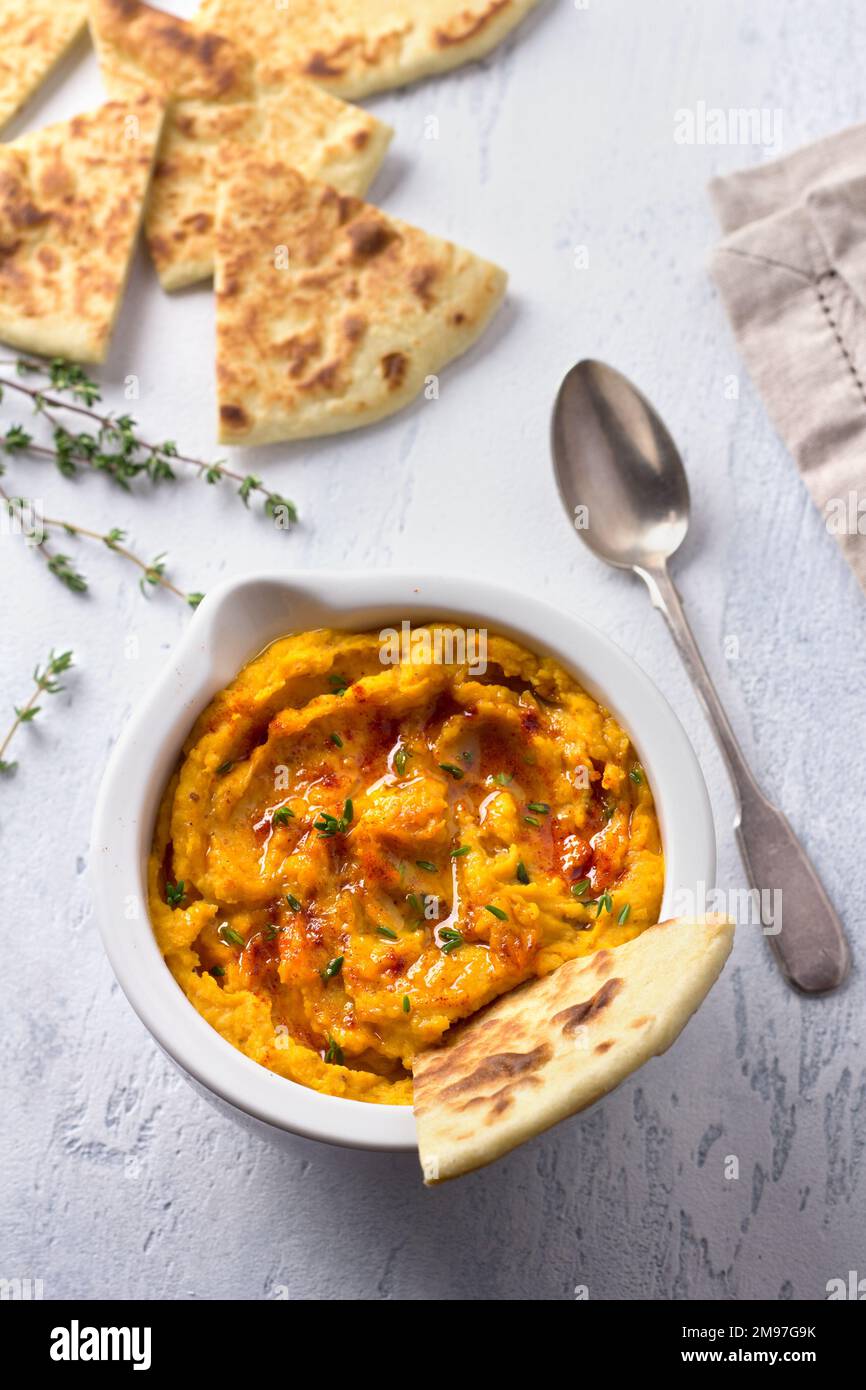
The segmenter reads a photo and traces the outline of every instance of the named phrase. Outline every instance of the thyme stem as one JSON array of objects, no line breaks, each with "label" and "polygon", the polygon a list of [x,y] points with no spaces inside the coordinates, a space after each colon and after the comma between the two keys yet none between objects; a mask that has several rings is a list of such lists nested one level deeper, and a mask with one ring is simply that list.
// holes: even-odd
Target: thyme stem
[{"label": "thyme stem", "polygon": [[0,745],[0,769],[5,770],[8,765],[4,763],[4,756],[18,728],[29,719],[30,713],[40,695],[40,689],[37,684],[27,701],[16,713],[15,719]]},{"label": "thyme stem", "polygon": [[[162,588],[176,596],[189,606],[195,608],[204,596],[198,593],[187,593],[175,585],[164,573],[163,557],[159,557],[149,564],[122,543],[125,538],[123,531],[115,530],[105,533],[58,518],[40,516],[39,521],[42,527],[89,539],[103,544],[140,570],[143,576],[141,583],[143,592],[146,586]],[[59,555],[41,541],[36,546],[52,573],[74,591],[81,592],[87,588],[86,579],[70,568],[67,557]],[[20,515],[21,505],[25,499],[11,498],[0,483],[0,497],[5,503],[10,516]]]},{"label": "thyme stem", "polygon": [[[14,367],[18,373],[47,375],[57,395],[29,385],[14,377],[0,376],[0,400],[7,389],[25,396],[33,403],[35,413],[43,415],[55,432],[55,449],[36,444],[17,427],[0,439],[0,451],[21,452],[54,459],[68,475],[77,464],[108,473],[124,487],[129,478],[146,471],[154,482],[173,478],[171,464],[176,462],[193,469],[211,485],[224,478],[238,484],[237,492],[246,507],[254,493],[263,499],[265,512],[270,518],[292,524],[298,520],[295,504],[267,487],[258,476],[240,473],[222,461],[210,462],[179,452],[173,442],[154,444],[137,432],[134,418],[95,411],[93,404],[101,399],[99,389],[81,370],[58,359],[49,363],[23,357],[0,360],[0,367]],[[93,422],[98,428],[98,433],[69,434],[53,411],[68,412]],[[116,454],[106,455],[101,447],[109,441],[119,448]],[[72,399],[62,399],[62,391],[70,392]]]},{"label": "thyme stem", "polygon": [[5,755],[17,731],[23,724],[31,722],[40,713],[37,701],[41,694],[55,695],[61,692],[64,688],[56,678],[73,664],[72,651],[56,654],[52,651],[49,655],[44,671],[37,666],[33,673],[34,688],[26,702],[21,706],[15,706],[15,719],[0,744],[0,774],[7,774],[14,771],[16,764],[5,761]]}]

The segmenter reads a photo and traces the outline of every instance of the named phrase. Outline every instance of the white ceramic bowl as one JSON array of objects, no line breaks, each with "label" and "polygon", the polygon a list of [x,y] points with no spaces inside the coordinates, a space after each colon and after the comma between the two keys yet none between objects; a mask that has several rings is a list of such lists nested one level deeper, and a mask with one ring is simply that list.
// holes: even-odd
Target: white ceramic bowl
[{"label": "white ceramic bowl", "polygon": [[149,921],[146,900],[146,866],[158,804],[185,739],[201,709],[268,643],[288,633],[326,627],[360,631],[440,619],[503,632],[535,651],[555,657],[620,720],[630,734],[654,791],[666,858],[663,916],[670,913],[676,892],[714,884],[715,846],[712,816],[700,768],[680,723],[661,694],[631,659],[588,623],[520,594],[478,580],[397,574],[312,573],[258,575],[227,583],[208,595],[151,691],[125,727],[109,762],[98,798],[92,841],[92,875],[95,904],[105,947],[120,984],[136,1012],[164,1050],[190,1078],[243,1114],[282,1130],[348,1146],[402,1151],[416,1147],[414,1117],[409,1108],[373,1105],[324,1095],[278,1076],[242,1055],[205,1022],[175,983],[158,950]]}]

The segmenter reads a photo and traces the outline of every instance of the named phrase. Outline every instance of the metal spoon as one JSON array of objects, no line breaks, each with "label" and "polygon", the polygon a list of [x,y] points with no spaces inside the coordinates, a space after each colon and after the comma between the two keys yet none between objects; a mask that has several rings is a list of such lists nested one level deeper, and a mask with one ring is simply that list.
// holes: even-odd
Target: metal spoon
[{"label": "metal spoon", "polygon": [[689,518],[689,489],[683,463],[668,430],[651,405],[624,376],[601,362],[584,360],[568,371],[558,394],[553,417],[552,445],[557,481],[564,506],[583,540],[599,558],[614,566],[633,569],[647,584],[653,604],[664,616],[715,733],[735,786],[737,809],[734,826],[749,882],[764,904],[763,890],[782,890],[782,931],[768,937],[782,970],[793,985],[809,994],[831,990],[843,983],[849,969],[849,952],[842,925],[815,871],[785,816],[764,796],[748,766],[701,657],[666,564],[686,536]]}]

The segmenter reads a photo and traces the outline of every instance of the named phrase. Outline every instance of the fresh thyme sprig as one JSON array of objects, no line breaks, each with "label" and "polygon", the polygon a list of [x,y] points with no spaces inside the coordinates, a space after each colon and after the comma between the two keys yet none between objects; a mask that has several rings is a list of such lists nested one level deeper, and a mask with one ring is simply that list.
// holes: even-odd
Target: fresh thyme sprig
[{"label": "fresh thyme sprig", "polygon": [[325,839],[345,834],[352,823],[354,815],[353,802],[348,798],[344,803],[343,814],[339,818],[323,811],[319,813],[319,817],[314,824],[314,828],[318,831],[319,837]]},{"label": "fresh thyme sprig", "polygon": [[[148,563],[123,544],[127,533],[116,527],[104,533],[62,519],[39,516],[38,521],[40,527],[46,530],[61,531],[71,537],[83,537],[103,544],[141,572],[139,583],[141,590],[146,596],[153,590],[161,588],[171,593],[193,608],[198,607],[204,596],[201,592],[186,592],[177,587],[167,576],[165,555],[160,555]],[[88,591],[88,583],[84,575],[76,569],[70,557],[50,549],[43,540],[34,544],[49,571],[72,592],[81,593]],[[20,521],[28,505],[27,499],[10,496],[0,484],[0,496],[11,517]]]},{"label": "fresh thyme sprig", "polygon": [[438,934],[438,943],[440,948],[445,955],[449,955],[465,944],[463,935],[459,930],[451,927],[440,927]]},{"label": "fresh thyme sprig", "polygon": [[[99,387],[80,367],[57,358],[46,362],[22,357],[0,362],[0,367],[13,367],[18,378],[38,374],[46,378],[52,394],[14,378],[0,374],[0,402],[8,389],[30,399],[35,413],[42,416],[52,429],[52,446],[41,443],[20,425],[13,425],[0,434],[0,453],[29,455],[53,460],[63,477],[73,477],[83,468],[104,473],[127,491],[134,480],[143,476],[153,483],[176,480],[175,464],[191,468],[209,485],[227,479],[237,484],[237,495],[247,508],[253,496],[261,497],[265,514],[285,529],[299,520],[296,508],[290,500],[266,487],[258,475],[237,473],[223,461],[209,462],[180,453],[173,440],[155,444],[140,436],[133,416],[102,413],[92,408],[102,399]],[[91,421],[95,428],[74,432],[65,426],[56,412],[68,412]]]},{"label": "fresh thyme sprig", "polygon": [[18,763],[6,761],[5,755],[16,733],[21,726],[34,720],[42,710],[37,703],[41,695],[54,695],[60,693],[64,688],[56,678],[69,669],[73,663],[73,653],[69,651],[57,654],[52,650],[43,670],[38,665],[33,672],[34,688],[24,705],[14,707],[15,719],[0,744],[0,774],[10,774],[16,769]]}]

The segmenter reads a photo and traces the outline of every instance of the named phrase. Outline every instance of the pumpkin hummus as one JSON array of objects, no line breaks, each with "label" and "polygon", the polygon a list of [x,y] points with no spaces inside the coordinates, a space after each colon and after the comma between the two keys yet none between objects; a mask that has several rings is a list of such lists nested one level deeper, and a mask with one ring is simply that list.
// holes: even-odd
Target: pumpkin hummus
[{"label": "pumpkin hummus", "polygon": [[485,663],[440,645],[448,628],[413,629],[410,648],[389,660],[380,633],[309,632],[279,640],[246,667],[198,718],[160,807],[149,871],[149,908],[160,949],[181,988],[202,1016],[241,1052],[282,1076],[331,1095],[390,1104],[411,1104],[413,1057],[440,1043],[449,1028],[530,977],[548,974],[567,960],[629,941],[659,919],[664,868],[652,795],[627,734],[555,661],[537,657],[509,640],[487,633]]}]

